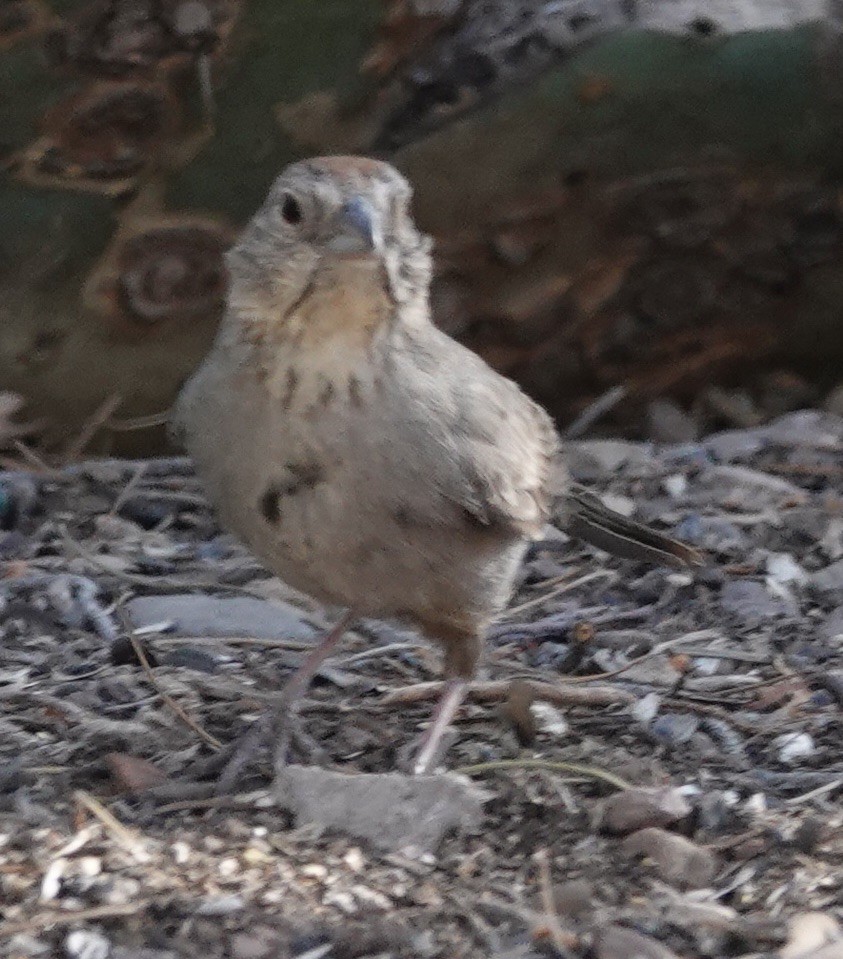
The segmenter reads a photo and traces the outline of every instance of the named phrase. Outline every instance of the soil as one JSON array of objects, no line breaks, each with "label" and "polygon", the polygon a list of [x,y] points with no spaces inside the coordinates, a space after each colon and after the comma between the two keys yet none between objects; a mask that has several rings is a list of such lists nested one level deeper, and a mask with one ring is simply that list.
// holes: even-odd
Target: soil
[{"label": "soil", "polygon": [[[183,957],[468,957],[783,956],[841,954],[843,915],[843,419],[806,410],[761,427],[716,434],[698,442],[661,446],[606,440],[570,444],[571,471],[613,507],[702,548],[707,563],[696,571],[653,569],[587,549],[553,527],[529,554],[510,608],[490,636],[476,694],[463,706],[441,766],[473,781],[485,794],[480,824],[452,831],[431,848],[381,844],[364,839],[289,810],[273,790],[270,758],[260,752],[225,798],[213,793],[221,754],[250,728],[335,611],[321,609],[268,576],[240,545],[219,530],[187,463],[180,460],[87,462],[57,470],[21,469],[0,477],[0,955],[135,959]],[[363,775],[396,771],[431,713],[426,684],[438,677],[438,655],[411,630],[367,621],[355,627],[309,693],[301,719],[330,769]],[[310,760],[293,749],[292,767]]]}]

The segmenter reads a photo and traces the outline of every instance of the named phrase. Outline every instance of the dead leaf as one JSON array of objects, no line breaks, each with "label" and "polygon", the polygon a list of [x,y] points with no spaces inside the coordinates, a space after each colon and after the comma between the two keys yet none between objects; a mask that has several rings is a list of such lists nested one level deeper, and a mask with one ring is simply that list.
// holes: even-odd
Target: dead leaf
[{"label": "dead leaf", "polygon": [[716,856],[708,850],[685,838],[657,828],[644,828],[626,838],[622,845],[623,852],[632,856],[644,856],[656,866],[661,880],[683,889],[698,889],[709,885],[719,869]]},{"label": "dead leaf", "polygon": [[132,793],[140,793],[157,786],[161,785],[167,781],[167,776],[159,769],[150,762],[144,759],[126,754],[114,753],[108,753],[105,758],[115,783],[120,790]]}]

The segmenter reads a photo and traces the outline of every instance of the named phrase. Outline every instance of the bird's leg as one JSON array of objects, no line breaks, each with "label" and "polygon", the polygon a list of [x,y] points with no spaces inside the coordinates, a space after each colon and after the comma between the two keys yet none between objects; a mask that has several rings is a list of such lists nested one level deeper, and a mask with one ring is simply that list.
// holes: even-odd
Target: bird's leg
[{"label": "bird's leg", "polygon": [[421,739],[413,768],[414,775],[425,774],[436,756],[442,736],[466,695],[468,684],[467,680],[463,678],[452,678],[445,684],[429,725]]},{"label": "bird's leg", "polygon": [[242,770],[264,743],[274,746],[274,764],[276,772],[284,766],[290,741],[296,739],[303,743],[306,749],[312,753],[318,752],[318,746],[299,729],[295,714],[295,707],[317,672],[339,643],[354,618],[354,611],[348,609],[308,655],[282,689],[276,702],[245,736],[236,745],[219,778],[219,791],[223,794],[232,790]]},{"label": "bird's leg", "polygon": [[303,662],[282,689],[280,696],[280,705],[284,708],[288,708],[300,698],[322,665],[339,643],[354,619],[355,615],[354,610],[347,610],[330,630],[325,635],[320,642],[306,657]]}]

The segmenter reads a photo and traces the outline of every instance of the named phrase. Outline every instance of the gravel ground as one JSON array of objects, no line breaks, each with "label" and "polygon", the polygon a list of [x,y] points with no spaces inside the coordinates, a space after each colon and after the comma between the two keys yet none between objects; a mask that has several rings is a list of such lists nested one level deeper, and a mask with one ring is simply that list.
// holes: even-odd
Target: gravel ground
[{"label": "gravel ground", "polygon": [[439,657],[412,632],[382,623],[361,623],[319,677],[301,713],[306,729],[324,751],[323,770],[303,765],[296,752],[275,787],[264,755],[242,774],[236,794],[220,798],[212,792],[220,755],[250,727],[335,611],[325,611],[271,579],[214,521],[184,461],[91,462],[60,470],[0,474],[0,955],[93,959],[395,957],[710,957],[767,955],[840,959],[843,948],[843,418],[805,410],[758,428],[716,434],[693,444],[662,446],[603,440],[570,444],[571,471],[614,508],[669,531],[706,551],[707,566],[691,573],[648,568],[587,550],[552,527],[529,554],[512,606],[490,635],[482,675],[459,717],[441,774],[423,785],[400,772],[407,748],[427,720]]}]

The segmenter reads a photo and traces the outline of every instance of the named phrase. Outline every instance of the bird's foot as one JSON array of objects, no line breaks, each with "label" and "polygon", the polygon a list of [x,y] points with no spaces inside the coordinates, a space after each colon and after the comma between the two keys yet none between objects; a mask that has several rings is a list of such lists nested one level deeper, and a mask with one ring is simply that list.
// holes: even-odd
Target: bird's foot
[{"label": "bird's foot", "polygon": [[415,757],[411,767],[413,775],[422,775],[431,771],[451,744],[446,737],[446,732],[466,694],[469,684],[462,678],[449,679],[444,685],[440,697],[429,725],[416,745]]},{"label": "bird's foot", "polygon": [[434,772],[442,766],[445,758],[451,749],[460,737],[459,731],[453,726],[448,726],[439,737],[428,757],[421,762],[423,752],[429,740],[428,731],[425,731],[400,747],[396,755],[396,769],[408,775],[417,775]]},{"label": "bird's foot", "polygon": [[325,765],[328,758],[326,753],[316,740],[304,730],[298,711],[285,701],[269,710],[241,737],[232,744],[224,760],[224,765],[218,779],[217,792],[223,795],[237,791],[244,770],[265,750],[271,754],[274,774],[278,775],[294,753],[306,762],[315,765]]}]

